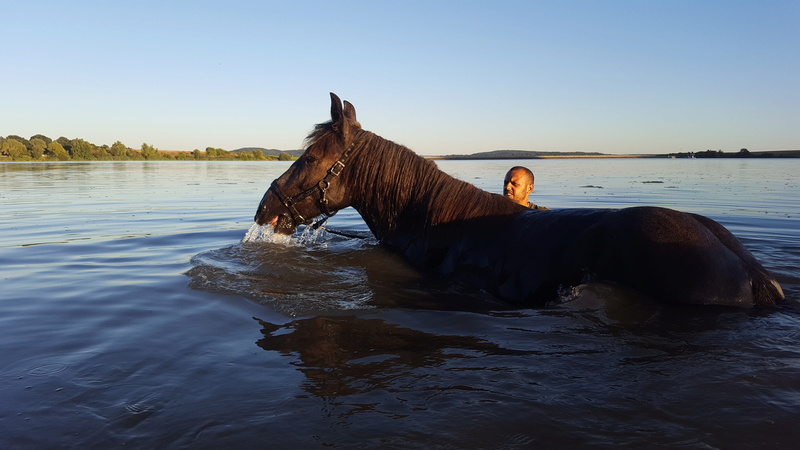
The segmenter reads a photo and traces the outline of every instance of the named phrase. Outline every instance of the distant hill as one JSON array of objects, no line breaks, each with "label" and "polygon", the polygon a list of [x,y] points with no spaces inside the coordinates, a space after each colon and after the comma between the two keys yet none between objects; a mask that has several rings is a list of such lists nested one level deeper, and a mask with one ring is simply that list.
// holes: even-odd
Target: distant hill
[{"label": "distant hill", "polygon": [[254,151],[259,150],[266,156],[279,156],[280,154],[285,152],[293,157],[297,157],[301,156],[304,152],[304,150],[289,150],[269,149],[258,147],[247,147],[229,151],[232,153],[250,152],[251,153]]},{"label": "distant hill", "polygon": [[481,152],[467,155],[450,155],[442,156],[443,159],[531,159],[540,158],[563,157],[598,157],[607,155],[596,152],[559,152],[537,151],[515,150],[496,150],[494,151]]}]

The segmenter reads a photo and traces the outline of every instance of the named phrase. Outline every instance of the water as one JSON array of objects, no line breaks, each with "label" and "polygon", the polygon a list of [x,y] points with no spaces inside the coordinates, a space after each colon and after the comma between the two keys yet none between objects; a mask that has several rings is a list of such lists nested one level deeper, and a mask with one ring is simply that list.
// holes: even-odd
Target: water
[{"label": "water", "polygon": [[[537,172],[534,202],[551,207],[620,207],[649,203],[707,215],[729,227],[781,282],[792,304],[775,310],[747,311],[647,304],[626,293],[596,286],[579,293],[577,301],[545,309],[508,309],[485,294],[449,280],[424,278],[368,238],[354,239],[311,229],[281,242],[258,230],[246,240],[256,206],[272,179],[284,171],[288,163],[187,162],[13,163],[0,165],[0,448],[216,447],[231,445],[254,447],[471,448],[583,447],[790,448],[800,440],[800,308],[799,162],[795,160],[538,160],[521,162]],[[496,193],[510,161],[441,161],[444,171]],[[329,228],[368,237],[365,225],[351,209],[329,220]]]}]

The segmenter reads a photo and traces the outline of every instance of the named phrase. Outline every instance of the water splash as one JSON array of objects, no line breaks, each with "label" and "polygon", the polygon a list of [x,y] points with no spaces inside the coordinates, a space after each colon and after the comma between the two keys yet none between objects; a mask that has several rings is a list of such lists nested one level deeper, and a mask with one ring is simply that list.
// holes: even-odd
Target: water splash
[{"label": "water splash", "polygon": [[330,238],[330,234],[322,228],[305,227],[301,232],[290,235],[286,235],[275,232],[273,227],[269,225],[260,225],[253,223],[241,241],[242,244],[255,243],[266,243],[277,244],[285,246],[297,246],[321,248],[327,248],[327,242]]},{"label": "water splash", "polygon": [[240,243],[273,243],[285,245],[292,245],[292,236],[278,233],[275,233],[274,228],[269,225],[260,225],[254,222],[248,230]]}]

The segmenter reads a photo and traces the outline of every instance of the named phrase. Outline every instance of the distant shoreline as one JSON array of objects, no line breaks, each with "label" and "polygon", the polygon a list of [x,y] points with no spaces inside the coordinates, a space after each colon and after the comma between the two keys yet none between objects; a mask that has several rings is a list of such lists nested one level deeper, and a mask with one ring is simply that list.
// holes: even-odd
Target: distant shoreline
[{"label": "distant shoreline", "polygon": [[498,157],[490,157],[467,155],[449,155],[447,156],[426,156],[425,159],[434,160],[512,160],[517,159],[521,160],[526,159],[621,159],[644,158],[665,158],[665,155],[557,155],[535,156]]},{"label": "distant shoreline", "polygon": [[531,159],[622,159],[659,158],[671,159],[690,158],[704,159],[715,158],[759,159],[764,158],[800,158],[800,150],[756,151],[752,152],[744,150],[733,154],[717,151],[670,153],[668,154],[612,154],[571,152],[567,153],[512,150],[506,150],[478,153],[467,155],[426,156],[425,158],[431,160],[511,160],[516,159],[520,160]]}]

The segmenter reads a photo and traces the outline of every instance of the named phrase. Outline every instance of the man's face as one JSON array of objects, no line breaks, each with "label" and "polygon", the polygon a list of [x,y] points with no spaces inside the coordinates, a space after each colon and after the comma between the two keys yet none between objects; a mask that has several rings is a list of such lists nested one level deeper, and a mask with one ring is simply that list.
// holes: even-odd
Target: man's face
[{"label": "man's face", "polygon": [[513,201],[524,206],[528,206],[528,197],[534,188],[531,180],[523,170],[512,170],[507,173],[504,182],[504,194]]}]

